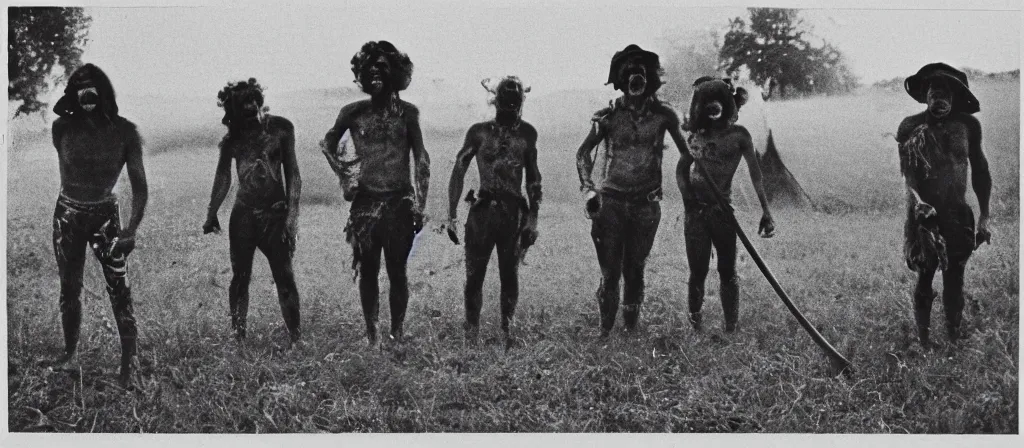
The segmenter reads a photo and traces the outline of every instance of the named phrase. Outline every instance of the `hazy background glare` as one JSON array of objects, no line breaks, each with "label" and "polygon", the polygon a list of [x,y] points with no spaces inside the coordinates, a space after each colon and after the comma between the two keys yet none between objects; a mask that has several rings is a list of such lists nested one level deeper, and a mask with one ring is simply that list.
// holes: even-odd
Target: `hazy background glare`
[{"label": "hazy background glare", "polygon": [[[365,1],[346,1],[344,8],[334,5],[263,5],[246,7],[155,7],[130,8],[90,7],[87,12],[94,18],[83,60],[104,67],[121,94],[211,95],[229,79],[255,76],[273,91],[353,85],[348,61],[364,41],[386,39],[410,55],[417,69],[409,93],[425,90],[434,79],[443,79],[481,95],[480,78],[516,73],[540,94],[560,89],[600,88],[606,79],[610,55],[632,42],[665,55],[669,50],[662,38],[676,30],[725,27],[731,17],[748,17],[744,8],[645,6],[629,2],[494,7],[467,1],[399,6]],[[1020,12],[997,11],[804,9],[802,15],[818,35],[844,51],[853,70],[865,83],[911,74],[923,64],[939,60],[992,72],[1019,68]]]}]

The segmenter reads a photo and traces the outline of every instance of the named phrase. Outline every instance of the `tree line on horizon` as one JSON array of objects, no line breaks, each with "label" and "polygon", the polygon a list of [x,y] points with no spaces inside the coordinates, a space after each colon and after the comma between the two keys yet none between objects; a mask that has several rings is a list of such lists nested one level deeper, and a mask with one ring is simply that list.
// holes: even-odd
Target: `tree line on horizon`
[{"label": "tree line on horizon", "polygon": [[[813,30],[800,16],[800,10],[780,8],[748,8],[749,18],[735,17],[721,28],[709,30],[692,30],[670,32],[664,38],[669,49],[664,66],[673,81],[663,88],[664,95],[673,101],[688,100],[692,81],[701,76],[713,74],[750,81],[762,88],[765,99],[785,99],[808,96],[846,94],[861,86],[847,64],[843,52],[831,43],[814,35]],[[60,84],[79,66],[92,19],[79,7],[11,7],[9,11],[8,61],[9,73],[9,102],[21,101],[11,118],[43,111],[47,105],[40,100],[52,86]],[[1000,73],[990,73],[964,67],[969,79],[1019,79],[1019,69]],[[874,87],[902,86],[903,77],[875,82]]]}]

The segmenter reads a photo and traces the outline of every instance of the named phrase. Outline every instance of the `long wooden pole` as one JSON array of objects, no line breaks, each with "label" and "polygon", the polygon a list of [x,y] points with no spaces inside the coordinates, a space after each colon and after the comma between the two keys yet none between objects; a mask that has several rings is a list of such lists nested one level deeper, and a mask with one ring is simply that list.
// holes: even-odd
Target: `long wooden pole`
[{"label": "long wooden pole", "polygon": [[789,310],[796,318],[801,325],[810,335],[816,344],[820,346],[827,354],[838,372],[853,373],[852,363],[844,357],[830,344],[824,338],[803,315],[799,309],[795,306],[750,242],[735,216],[733,209],[707,172],[700,160],[693,159],[698,169],[711,188],[713,194],[730,219],[743,245],[762,273],[771,285],[777,294]]}]

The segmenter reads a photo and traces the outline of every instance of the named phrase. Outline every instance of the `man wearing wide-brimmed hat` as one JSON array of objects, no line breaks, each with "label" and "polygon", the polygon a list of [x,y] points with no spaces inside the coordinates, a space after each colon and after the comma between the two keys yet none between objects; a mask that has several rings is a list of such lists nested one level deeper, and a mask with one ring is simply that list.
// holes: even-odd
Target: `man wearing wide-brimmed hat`
[{"label": "man wearing wide-brimmed hat", "polygon": [[[906,182],[908,201],[904,251],[908,267],[918,273],[918,282],[914,294],[915,317],[921,344],[928,347],[931,305],[936,295],[931,286],[936,270],[943,270],[943,302],[949,339],[954,341],[962,337],[963,284],[966,263],[972,252],[984,242],[989,242],[991,237],[988,227],[991,179],[986,158],[981,146],[982,132],[980,122],[972,115],[980,110],[979,102],[969,89],[967,76],[962,72],[944,63],[927,64],[905,81],[905,89],[917,102],[927,104],[927,110],[902,120],[897,133],[901,170]],[[980,216],[975,228],[974,214],[966,200],[968,172],[978,200]]]},{"label": "man wearing wide-brimmed hat", "polygon": [[[623,317],[626,330],[635,329],[644,297],[644,268],[661,218],[660,201],[662,197],[662,164],[665,131],[669,133],[681,153],[687,150],[681,131],[679,117],[669,105],[658,100],[655,94],[662,84],[662,71],[658,55],[634,45],[630,45],[612,57],[607,84],[622,92],[622,96],[594,115],[592,129],[577,152],[577,166],[586,203],[586,214],[592,221],[592,235],[603,277],[597,292],[601,315],[601,334],[606,337],[614,325],[619,304],[619,282],[623,280]],[[606,144],[597,185],[591,177],[596,162],[591,153],[603,140]]]}]

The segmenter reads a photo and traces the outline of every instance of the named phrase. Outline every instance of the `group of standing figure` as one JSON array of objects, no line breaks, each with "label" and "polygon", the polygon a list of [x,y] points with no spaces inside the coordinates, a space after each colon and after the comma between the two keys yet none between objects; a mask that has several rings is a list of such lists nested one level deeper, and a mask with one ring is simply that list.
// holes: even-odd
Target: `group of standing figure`
[{"label": "group of standing figure", "polygon": [[[612,57],[607,83],[623,94],[593,116],[592,127],[576,154],[577,168],[601,273],[598,291],[602,338],[610,333],[617,319],[621,290],[624,328],[636,329],[644,299],[644,269],[661,219],[662,165],[667,131],[680,154],[675,177],[685,205],[685,243],[690,272],[688,298],[690,322],[697,331],[702,328],[704,289],[713,247],[717,251],[725,331],[738,328],[739,288],[736,272],[736,229],[730,217],[730,186],[741,159],[745,160],[763,212],[758,232],[767,239],[775,232],[750,134],[735,122],[748,94],[726,78],[697,78],[686,121],[656,95],[664,76],[657,54],[631,44]],[[411,82],[413,63],[387,41],[370,41],[350,60],[356,81],[370,98],[345,105],[319,146],[338,176],[345,200],[353,202],[344,232],[351,247],[368,341],[377,341],[381,254],[389,277],[390,337],[401,340],[409,294],[406,264],[416,235],[423,229],[431,163],[423,143],[418,109],[398,96]],[[60,305],[66,349],[53,367],[78,370],[76,351],[81,317],[80,297],[85,246],[90,244],[103,269],[122,345],[120,380],[127,387],[136,368],[136,332],[126,262],[148,199],[141,139],[134,125],[119,115],[112,84],[100,69],[89,63],[74,72],[54,111],[61,116],[53,125],[53,142],[60,160],[61,190],[54,216],[54,246],[61,280]],[[907,80],[906,91],[929,109],[904,120],[897,136],[908,195],[905,253],[909,267],[920,273],[914,305],[921,342],[927,346],[934,272],[944,270],[944,300],[950,339],[960,337],[964,265],[972,250],[988,239],[989,174],[982,148],[977,99],[970,93],[964,74],[942,63],[929,65]],[[245,338],[252,264],[257,248],[267,256],[292,344],[301,342],[299,295],[291,265],[297,241],[301,186],[292,122],[267,113],[261,85],[253,78],[228,85],[217,95],[228,131],[221,145],[204,233],[221,232],[217,213],[231,186],[231,160],[235,161],[239,186],[228,226],[233,275],[228,295],[231,325],[239,339]],[[466,258],[465,335],[473,340],[479,331],[485,270],[495,248],[499,265],[501,325],[509,341],[518,295],[518,267],[527,249],[535,243],[542,192],[536,129],[520,117],[528,88],[515,75],[484,82],[496,111],[494,119],[470,126],[449,180],[447,232],[454,243],[460,243],[457,213],[469,165],[476,159],[481,185],[464,198],[470,205],[463,235]],[[126,165],[133,195],[129,224],[122,229],[113,185]],[[976,229],[965,196],[968,165],[982,214]],[[594,182],[595,149],[604,141],[599,183]]]}]

